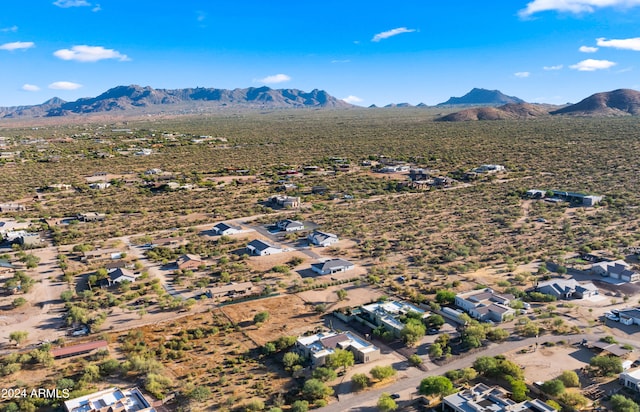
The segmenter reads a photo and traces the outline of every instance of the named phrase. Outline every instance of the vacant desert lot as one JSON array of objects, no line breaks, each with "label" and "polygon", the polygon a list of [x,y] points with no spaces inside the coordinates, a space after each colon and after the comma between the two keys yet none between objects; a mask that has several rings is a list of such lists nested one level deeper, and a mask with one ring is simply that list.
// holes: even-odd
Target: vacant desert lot
[{"label": "vacant desert lot", "polygon": [[[322,325],[320,314],[314,311],[312,306],[308,305],[300,297],[293,295],[289,295],[257,300],[223,307],[222,310],[233,322],[242,326],[247,336],[251,338],[257,345],[261,345],[285,335],[300,335]],[[269,319],[259,327],[253,324],[253,319],[256,314],[265,311],[269,312]]]},{"label": "vacant desert lot", "polygon": [[506,355],[507,357],[523,367],[524,374],[527,381],[532,382],[546,381],[558,377],[563,371],[570,370],[578,372],[582,368],[589,365],[589,359],[595,355],[590,349],[581,346],[559,345],[558,346],[548,347],[539,346],[537,350],[532,347],[530,351],[526,353],[512,352]]}]

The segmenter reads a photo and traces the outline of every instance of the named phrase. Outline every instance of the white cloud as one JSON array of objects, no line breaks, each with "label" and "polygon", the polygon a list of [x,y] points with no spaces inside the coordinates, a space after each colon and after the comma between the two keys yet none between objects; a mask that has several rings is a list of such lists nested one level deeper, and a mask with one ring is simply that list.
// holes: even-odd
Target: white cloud
[{"label": "white cloud", "polygon": [[525,9],[521,10],[519,13],[521,17],[527,17],[539,12],[550,11],[554,11],[576,13],[593,13],[598,8],[613,7],[630,8],[640,5],[640,0],[533,0],[528,3]]},{"label": "white cloud", "polygon": [[106,49],[100,46],[75,45],[70,49],[63,49],[55,51],[53,55],[63,60],[72,60],[82,62],[94,62],[106,59],[116,59],[120,61],[129,61],[130,59],[125,55],[113,49]]},{"label": "white cloud", "polygon": [[84,0],[56,0],[53,4],[57,6],[62,8],[79,7],[89,6],[92,4]]},{"label": "white cloud", "polygon": [[544,65],[543,70],[550,71],[557,70],[561,70],[563,67],[563,65],[555,65],[553,66],[545,66]]},{"label": "white cloud", "polygon": [[275,74],[277,75],[272,75],[265,77],[261,79],[254,80],[254,82],[259,82],[267,84],[280,83],[286,82],[291,80],[291,77],[285,74]]},{"label": "white cloud", "polygon": [[525,78],[529,77],[531,73],[526,71],[524,72],[518,72],[514,73],[514,76],[520,78]]},{"label": "white cloud", "polygon": [[203,11],[197,11],[196,14],[196,18],[198,22],[203,22],[207,17],[207,13]]},{"label": "white cloud", "polygon": [[74,90],[78,89],[82,87],[82,85],[77,83],[65,81],[59,81],[57,82],[51,83],[48,87],[48,88],[58,90]]},{"label": "white cloud", "polygon": [[359,103],[363,101],[364,100],[356,96],[350,95],[349,96],[342,99],[340,99],[348,103],[353,104]]},{"label": "white cloud", "polygon": [[607,69],[616,65],[617,63],[611,61],[605,60],[586,59],[574,65],[568,66],[572,69],[580,71],[594,71],[598,70]]},{"label": "white cloud", "polygon": [[379,42],[380,40],[395,36],[400,34],[407,33],[415,32],[417,30],[413,29],[408,29],[405,27],[399,27],[401,28],[396,28],[391,30],[375,34],[371,41],[375,42]]},{"label": "white cloud", "polygon": [[93,12],[97,12],[102,10],[101,6],[100,4],[96,4],[92,9],[91,11]]},{"label": "white cloud", "polygon": [[579,49],[580,52],[587,53],[594,53],[598,51],[600,49],[597,47],[585,46],[581,46]]},{"label": "white cloud", "polygon": [[640,51],[640,36],[635,38],[619,39],[613,39],[607,40],[604,38],[598,38],[597,41],[598,46],[604,47],[608,47],[627,50]]},{"label": "white cloud", "polygon": [[13,51],[16,50],[23,50],[35,47],[35,43],[31,42],[22,42],[18,41],[18,42],[5,43],[5,44],[0,45],[0,49],[3,50]]},{"label": "white cloud", "polygon": [[41,90],[39,89],[41,88],[36,85],[28,84],[24,84],[21,89],[25,91],[34,92]]},{"label": "white cloud", "polygon": [[339,64],[350,63],[351,61],[347,59],[343,60],[332,60],[331,63],[334,64]]},{"label": "white cloud", "polygon": [[14,26],[2,28],[1,27],[0,32],[17,32],[18,28],[18,26],[15,26],[14,24]]}]

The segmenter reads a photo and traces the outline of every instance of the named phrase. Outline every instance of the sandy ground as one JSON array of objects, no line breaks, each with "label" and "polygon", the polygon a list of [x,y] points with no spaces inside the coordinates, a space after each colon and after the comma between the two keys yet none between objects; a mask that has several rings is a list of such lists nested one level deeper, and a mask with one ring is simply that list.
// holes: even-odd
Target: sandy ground
[{"label": "sandy ground", "polygon": [[[67,284],[58,280],[62,276],[62,272],[57,265],[57,247],[47,247],[47,248],[35,249],[29,252],[40,258],[40,262],[37,268],[31,269],[25,269],[26,273],[36,281],[33,288],[28,294],[3,296],[0,300],[0,324],[1,328],[0,339],[0,346],[6,346],[9,342],[8,338],[10,333],[16,331],[27,331],[29,334],[26,344],[47,339],[52,340],[65,333],[57,329],[62,323],[62,317],[58,310],[62,308],[62,303],[59,299],[61,293],[69,288]],[[11,302],[18,297],[23,297],[29,302],[18,309],[11,309]]]},{"label": "sandy ground", "polygon": [[[348,284],[338,285],[321,290],[313,290],[299,293],[298,296],[306,302],[314,306],[323,303],[327,304],[327,313],[342,307],[355,307],[378,300],[383,294],[381,291],[373,289],[367,285],[361,286],[357,286],[352,283]],[[336,292],[342,289],[347,290],[347,295],[344,301],[339,301]]]},{"label": "sandy ground", "polygon": [[[282,336],[289,335],[300,335],[323,325],[319,313],[317,313],[299,297],[294,295],[286,295],[252,301],[223,307],[222,311],[235,323],[241,325],[247,334],[257,345],[261,346]],[[258,326],[254,325],[253,319],[256,314],[263,311],[269,312],[269,319],[262,325]]]},{"label": "sandy ground", "polygon": [[566,345],[562,346],[546,347],[539,346],[536,351],[534,347],[530,347],[528,353],[513,352],[506,354],[507,358],[522,366],[526,380],[530,382],[546,381],[558,377],[563,371],[570,370],[577,372],[582,368],[588,365],[590,358],[594,356],[593,352],[587,348]]}]

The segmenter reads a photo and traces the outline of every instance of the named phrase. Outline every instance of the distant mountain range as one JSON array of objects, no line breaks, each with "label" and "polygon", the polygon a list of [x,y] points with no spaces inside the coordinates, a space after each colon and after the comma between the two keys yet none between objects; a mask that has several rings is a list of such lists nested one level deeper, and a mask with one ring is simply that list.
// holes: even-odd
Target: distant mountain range
[{"label": "distant mountain range", "polygon": [[594,94],[575,104],[566,106],[558,109],[558,106],[523,103],[511,103],[496,107],[476,107],[449,114],[435,120],[441,121],[455,121],[493,120],[538,118],[546,116],[563,115],[590,117],[606,117],[619,116],[640,115],[640,92],[629,89],[620,89],[612,91]]},{"label": "distant mountain range", "polygon": [[437,106],[447,106],[470,105],[501,105],[513,103],[525,103],[525,101],[517,97],[512,96],[508,96],[497,90],[490,90],[478,88],[474,88],[462,97],[451,97],[445,102],[437,104]]},{"label": "distant mountain range", "polygon": [[185,106],[204,105],[210,107],[223,107],[227,106],[253,108],[346,108],[354,106],[330,95],[326,91],[316,89],[309,92],[293,89],[272,89],[268,87],[237,89],[194,88],[180,89],[157,89],[135,85],[115,87],[94,98],[82,98],[72,102],[66,102],[58,98],[53,98],[39,105],[10,107],[0,108],[0,117],[47,117],[106,112],[152,109],[160,109],[170,111],[174,108],[178,111],[183,110]]},{"label": "distant mountain range", "polygon": [[[354,106],[317,89],[307,92],[295,89],[272,89],[268,87],[237,89],[194,88],[178,89],[160,89],[131,85],[115,87],[96,97],[67,102],[58,98],[53,98],[39,105],[7,107],[0,107],[0,118],[23,118],[54,117],[81,114],[101,113],[109,115],[119,113],[125,114],[164,113],[170,114],[199,113],[226,107],[257,110],[287,108],[350,108]],[[504,95],[501,91],[475,88],[464,96],[451,98],[437,107],[475,106],[435,119],[441,121],[466,121],[481,120],[526,119],[557,115],[565,115],[594,117],[640,115],[640,92],[628,88],[595,94],[576,104],[563,107],[550,105],[527,103],[517,97]],[[406,103],[385,105],[386,108],[429,107],[422,103],[416,106]]]}]

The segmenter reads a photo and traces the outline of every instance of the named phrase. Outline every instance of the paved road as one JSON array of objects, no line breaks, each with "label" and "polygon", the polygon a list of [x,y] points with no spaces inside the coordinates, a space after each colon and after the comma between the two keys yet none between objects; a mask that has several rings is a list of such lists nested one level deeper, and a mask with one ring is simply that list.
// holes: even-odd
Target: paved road
[{"label": "paved road", "polygon": [[[539,343],[565,341],[573,343],[586,339],[592,341],[599,339],[606,334],[602,332],[598,334],[562,335],[547,335],[536,338],[529,338],[520,340],[508,341],[498,344],[491,344],[486,349],[468,356],[457,359],[443,366],[424,372],[414,368],[408,370],[407,377],[385,387],[354,394],[350,397],[342,396],[340,400],[317,410],[323,412],[363,411],[375,406],[379,397],[383,393],[399,393],[402,400],[413,398],[422,379],[426,377],[441,375],[450,370],[459,369],[472,366],[473,362],[480,356],[495,356]],[[638,346],[637,340],[616,338],[619,342]]]}]

